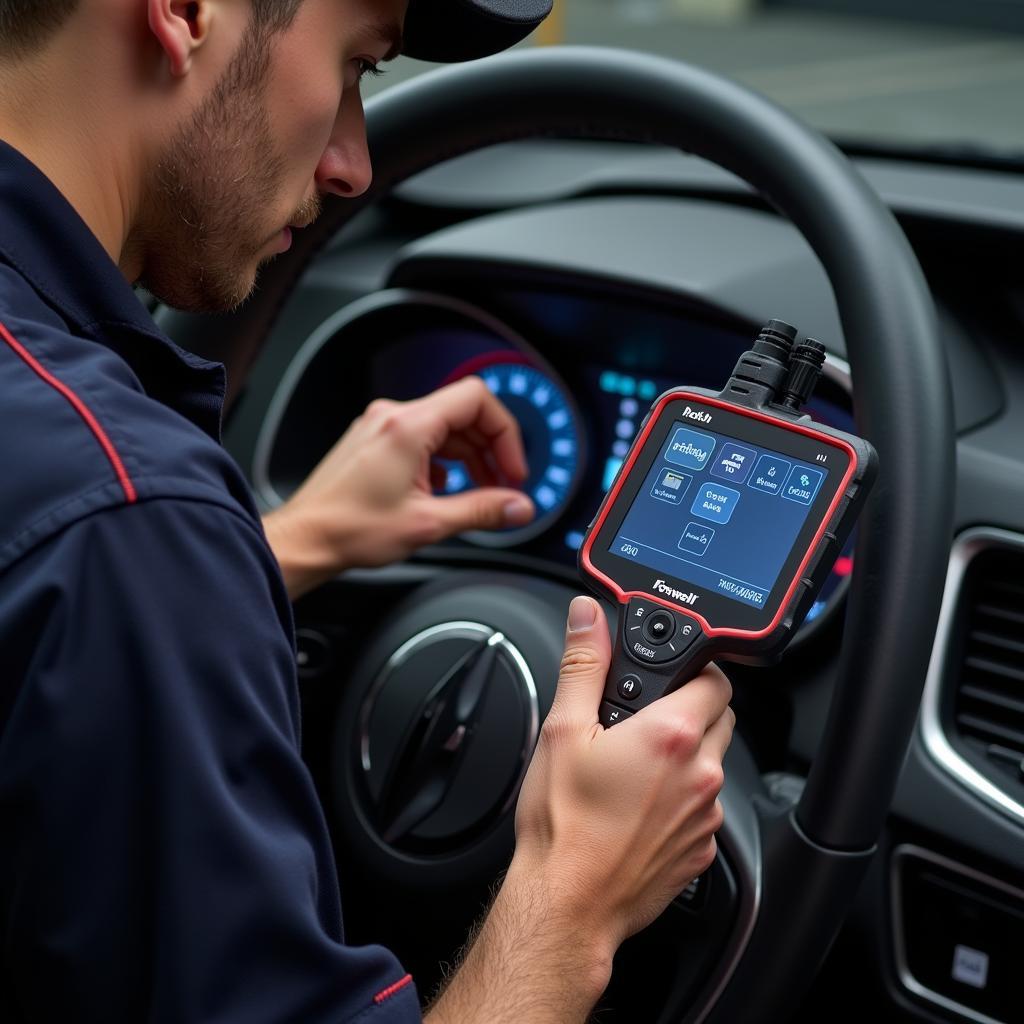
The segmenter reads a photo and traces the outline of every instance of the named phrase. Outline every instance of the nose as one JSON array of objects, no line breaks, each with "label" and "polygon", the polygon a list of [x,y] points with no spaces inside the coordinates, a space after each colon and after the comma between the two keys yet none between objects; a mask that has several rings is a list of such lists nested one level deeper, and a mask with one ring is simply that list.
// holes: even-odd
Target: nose
[{"label": "nose", "polygon": [[315,174],[315,182],[321,194],[328,193],[349,198],[360,196],[369,188],[372,180],[372,169],[367,143],[364,112],[358,88],[353,88],[345,91],[329,142],[320,159]]}]

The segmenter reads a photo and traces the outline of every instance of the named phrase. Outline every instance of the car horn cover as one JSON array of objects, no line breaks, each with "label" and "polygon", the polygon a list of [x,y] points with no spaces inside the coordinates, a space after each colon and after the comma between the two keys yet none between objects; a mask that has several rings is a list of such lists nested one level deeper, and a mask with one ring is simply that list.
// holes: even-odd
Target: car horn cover
[{"label": "car horn cover", "polygon": [[545,19],[552,9],[553,0],[410,0],[405,22],[403,54],[420,60],[443,63],[463,62],[503,51],[524,39]]}]

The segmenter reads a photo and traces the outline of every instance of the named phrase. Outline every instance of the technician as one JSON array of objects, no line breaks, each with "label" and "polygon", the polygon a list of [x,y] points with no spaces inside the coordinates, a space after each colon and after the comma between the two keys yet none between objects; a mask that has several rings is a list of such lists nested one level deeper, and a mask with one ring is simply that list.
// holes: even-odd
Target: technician
[{"label": "technician", "polygon": [[[371,182],[358,80],[398,52],[459,60],[492,52],[525,35],[544,14],[545,0],[411,0],[312,0],[0,0],[0,1021],[375,1024],[421,1020],[417,987],[385,948],[345,946],[335,867],[322,810],[301,754],[290,599],[351,566],[379,566],[453,533],[525,523],[534,510],[515,486],[527,473],[516,422],[478,380],[465,380],[412,403],[375,402],[341,439],[292,500],[262,524],[242,474],[218,442],[225,371],[172,345],[133,294],[136,281],[182,310],[228,310],[252,291],[258,268],[316,216],[321,195],[359,196]],[[430,1022],[582,1022],[608,981],[613,953],[624,938],[647,924],[714,858],[723,758],[733,727],[728,681],[715,668],[613,731],[600,728],[596,714],[610,655],[606,622],[596,601],[579,597],[571,605],[559,688],[517,806],[517,851],[493,905],[455,975],[427,1012]],[[434,497],[429,484],[432,456],[464,459],[483,486],[464,496]]]}]

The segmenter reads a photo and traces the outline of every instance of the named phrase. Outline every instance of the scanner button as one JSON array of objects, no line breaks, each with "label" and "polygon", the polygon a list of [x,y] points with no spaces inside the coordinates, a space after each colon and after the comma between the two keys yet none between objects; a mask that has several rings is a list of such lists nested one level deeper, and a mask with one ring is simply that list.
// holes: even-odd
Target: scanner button
[{"label": "scanner button", "polygon": [[644,638],[654,645],[662,645],[671,639],[676,629],[675,619],[671,613],[664,610],[659,610],[651,613],[644,617],[642,632]]},{"label": "scanner button", "polygon": [[668,649],[664,646],[657,647],[649,644],[645,639],[627,640],[627,651],[634,659],[643,663],[658,663],[667,659],[661,655]]},{"label": "scanner button", "polygon": [[621,678],[617,685],[617,692],[622,699],[631,701],[636,699],[642,692],[642,683],[639,677],[633,674],[629,674]]},{"label": "scanner button", "polygon": [[606,729],[627,718],[632,716],[633,712],[617,706],[607,701],[603,701],[600,706],[599,713],[599,721]]},{"label": "scanner button", "polygon": [[649,660],[656,665],[669,661],[685,653],[702,634],[698,624],[685,616],[676,616],[676,627],[672,637],[663,644],[650,646],[655,656]]},{"label": "scanner button", "polygon": [[655,602],[634,598],[629,601],[623,623],[624,641],[630,649],[635,642],[640,642],[645,646],[651,646],[650,642],[645,634],[645,630],[647,617],[658,613],[663,608]]},{"label": "scanner button", "polygon": [[626,652],[633,660],[642,664],[658,665],[670,661],[684,653],[702,634],[696,620],[684,614],[675,613],[656,602],[639,598],[632,598],[627,607],[622,627],[623,643]]},{"label": "scanner button", "polygon": [[627,610],[628,625],[637,625],[641,624],[648,614],[658,611],[662,606],[652,601],[639,598],[632,598],[629,602]]},{"label": "scanner button", "polygon": [[689,619],[681,619],[678,624],[676,640],[687,647],[700,633],[700,628],[697,623]]}]

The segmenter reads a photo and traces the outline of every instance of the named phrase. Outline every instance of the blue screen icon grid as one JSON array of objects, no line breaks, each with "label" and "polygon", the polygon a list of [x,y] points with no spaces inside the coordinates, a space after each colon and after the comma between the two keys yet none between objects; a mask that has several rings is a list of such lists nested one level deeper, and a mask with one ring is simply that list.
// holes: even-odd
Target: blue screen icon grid
[{"label": "blue screen icon grid", "polygon": [[696,430],[677,421],[634,500],[609,551],[754,607],[764,607],[802,528],[812,504],[829,472],[824,466],[813,466],[720,434]]}]

